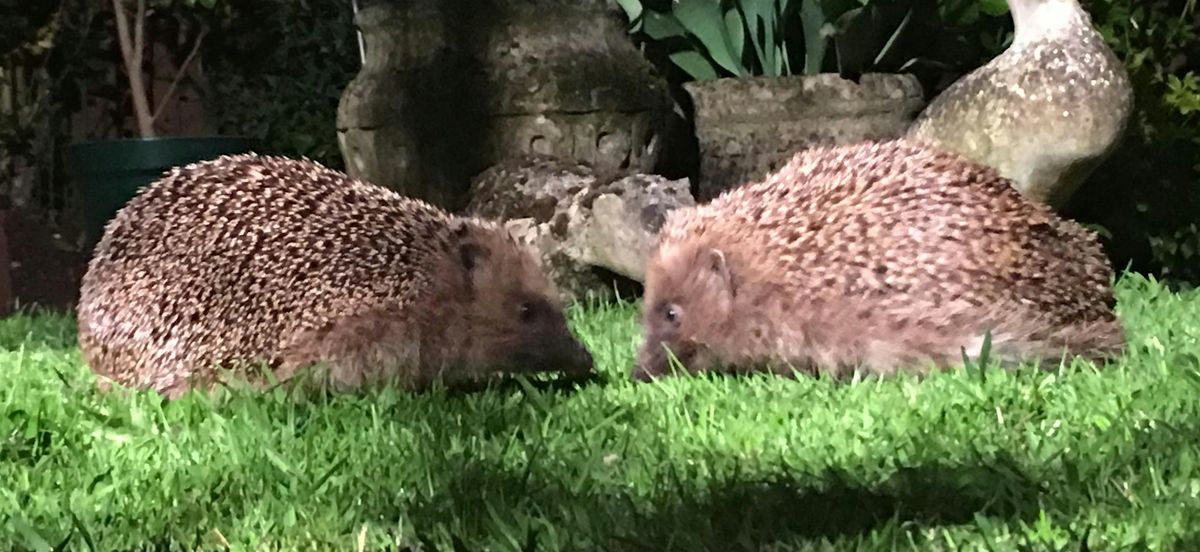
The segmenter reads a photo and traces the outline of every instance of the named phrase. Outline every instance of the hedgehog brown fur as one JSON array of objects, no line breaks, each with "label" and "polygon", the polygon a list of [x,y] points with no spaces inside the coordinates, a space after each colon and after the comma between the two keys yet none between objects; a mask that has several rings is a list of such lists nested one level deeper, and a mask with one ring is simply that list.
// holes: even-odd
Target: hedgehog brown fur
[{"label": "hedgehog brown fur", "polygon": [[78,310],[79,339],[85,360],[102,378],[137,388],[149,388],[174,398],[193,386],[211,387],[221,371],[269,366],[277,380],[290,379],[301,369],[319,364],[329,371],[318,373],[337,389],[350,389],[388,380],[416,390],[439,378],[451,382],[499,371],[543,369],[588,372],[592,357],[568,329],[550,284],[531,254],[515,242],[502,227],[485,220],[456,217],[423,202],[347,176],[310,161],[248,154],[222,157],[173,169],[130,201],[107,226],[83,279]]},{"label": "hedgehog brown fur", "polygon": [[1059,359],[1064,352],[1098,360],[1121,352],[1125,336],[1114,312],[1113,271],[1093,233],[1026,198],[994,170],[953,154],[901,139],[807,149],[765,180],[728,191],[709,203],[671,212],[648,264],[643,313],[644,340],[633,376],[644,379],[669,373],[671,354],[688,370],[768,370],[850,374],[862,368],[882,375],[904,369],[920,372],[961,362],[963,350],[978,355],[986,332],[991,331],[991,356],[1005,363]]}]

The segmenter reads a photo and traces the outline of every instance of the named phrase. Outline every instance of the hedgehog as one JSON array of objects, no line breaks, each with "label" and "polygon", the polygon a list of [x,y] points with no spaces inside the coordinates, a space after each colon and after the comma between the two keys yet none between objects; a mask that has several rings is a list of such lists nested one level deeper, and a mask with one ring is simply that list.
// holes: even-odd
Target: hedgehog
[{"label": "hedgehog", "polygon": [[419,391],[438,381],[452,385],[495,374],[554,372],[583,377],[591,373],[592,356],[566,324],[564,308],[533,255],[493,220],[460,216],[310,161],[250,153],[225,156],[173,168],[138,193],[107,224],[82,280],[76,319],[82,355],[104,390],[116,383],[136,389],[152,389],[171,400],[194,388],[211,389],[226,375],[233,374],[260,387],[293,379],[303,373],[339,392],[385,383]]},{"label": "hedgehog", "polygon": [[676,362],[687,373],[715,372],[825,375],[836,378],[854,375],[925,374],[957,364],[967,355],[978,359],[986,341],[990,357],[1003,367],[1077,356],[1099,361],[1121,353],[1126,339],[1114,311],[1113,270],[1094,233],[1024,196],[995,170],[954,153],[902,138],[811,148],[796,153],[781,169],[762,180],[727,191],[708,203],[670,212],[648,261],[642,308],[642,339],[632,378],[645,381],[676,372]]}]

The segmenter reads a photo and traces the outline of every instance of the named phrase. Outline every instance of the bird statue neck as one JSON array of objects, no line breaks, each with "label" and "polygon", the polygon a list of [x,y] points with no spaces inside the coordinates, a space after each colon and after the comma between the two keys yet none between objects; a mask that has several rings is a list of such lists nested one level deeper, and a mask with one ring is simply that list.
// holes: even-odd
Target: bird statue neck
[{"label": "bird statue neck", "polygon": [[1014,24],[1014,45],[1061,36],[1072,31],[1077,31],[1081,28],[1090,28],[1086,13],[1076,0],[1008,0]]}]

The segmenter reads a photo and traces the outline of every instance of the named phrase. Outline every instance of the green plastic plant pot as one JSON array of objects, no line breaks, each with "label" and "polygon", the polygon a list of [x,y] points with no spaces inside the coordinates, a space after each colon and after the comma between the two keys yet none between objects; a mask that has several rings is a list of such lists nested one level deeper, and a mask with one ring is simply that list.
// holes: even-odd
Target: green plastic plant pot
[{"label": "green plastic plant pot", "polygon": [[122,207],[145,187],[174,167],[221,156],[226,154],[247,153],[258,146],[255,140],[242,137],[210,136],[192,137],[156,137],[86,142],[69,145],[64,149],[64,163],[67,171],[77,184],[80,194],[88,243],[93,246],[102,236],[105,226]]}]

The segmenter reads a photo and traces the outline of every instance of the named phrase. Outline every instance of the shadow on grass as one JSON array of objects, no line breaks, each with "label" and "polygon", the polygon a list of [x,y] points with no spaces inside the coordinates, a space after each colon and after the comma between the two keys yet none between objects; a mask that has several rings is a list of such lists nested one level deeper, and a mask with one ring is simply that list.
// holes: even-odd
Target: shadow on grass
[{"label": "shadow on grass", "polygon": [[[416,454],[389,453],[387,447],[363,448],[345,446],[346,463],[336,469],[337,483],[324,486],[325,468],[294,484],[273,467],[197,478],[198,486],[177,490],[188,497],[155,519],[164,527],[178,527],[177,539],[188,539],[196,520],[238,520],[277,515],[279,502],[296,504],[300,514],[322,520],[303,531],[335,536],[368,523],[377,531],[400,527],[405,538],[450,534],[463,540],[463,550],[514,549],[513,542],[533,541],[539,550],[759,550],[773,546],[803,548],[825,539],[843,548],[874,548],[923,538],[914,528],[929,529],[971,523],[977,514],[1016,531],[1016,519],[1033,524],[1042,505],[1060,523],[1064,517],[1082,521],[1075,509],[1091,504],[1119,510],[1130,506],[1123,492],[1106,483],[1129,472],[1163,472],[1170,468],[1180,448],[1194,442],[1200,426],[1189,411],[1156,406],[1156,401],[1174,401],[1176,394],[1157,398],[1151,388],[1124,408],[1154,413],[1158,431],[1139,431],[1126,438],[1127,427],[1116,421],[1105,431],[1087,425],[1062,428],[1081,432],[1060,455],[1002,451],[982,457],[967,446],[931,461],[894,470],[888,460],[809,472],[777,465],[737,466],[741,454],[675,447],[667,440],[621,428],[636,421],[636,411],[622,413],[625,403],[594,404],[585,412],[604,413],[607,425],[579,424],[547,429],[547,417],[586,411],[542,409],[495,395],[479,400],[446,402],[425,397],[392,399],[370,404],[373,417],[400,420],[413,437],[406,446]],[[324,415],[322,402],[288,406],[286,430],[301,438]],[[46,445],[29,441],[25,449]],[[334,521],[325,513],[340,512]]]},{"label": "shadow on grass", "polygon": [[833,470],[809,477],[780,473],[761,478],[737,478],[709,483],[677,484],[661,477],[649,498],[637,498],[619,487],[585,485],[572,491],[571,477],[530,474],[465,460],[436,495],[401,504],[382,504],[369,514],[384,519],[405,515],[420,528],[450,522],[453,532],[472,548],[501,534],[527,541],[539,542],[539,525],[553,526],[561,541],[566,534],[571,542],[567,549],[640,550],[756,550],[774,545],[803,544],[824,539],[856,541],[883,527],[872,539],[906,539],[901,532],[907,523],[929,526],[970,522],[976,514],[1006,518],[1033,519],[1038,511],[1039,485],[1012,468],[1010,459],[1000,458],[987,465],[958,467],[935,465],[906,468],[879,484],[857,483],[849,473]]},{"label": "shadow on grass", "polygon": [[1037,499],[1041,491],[1033,481],[1009,466],[930,466],[904,468],[881,484],[865,485],[839,470],[831,470],[812,478],[775,477],[768,480],[735,480],[715,484],[704,494],[662,504],[635,526],[635,531],[613,537],[624,545],[648,549],[757,549],[768,545],[825,539],[833,540],[860,537],[888,524],[895,530],[908,523],[927,526],[970,522],[976,514],[1009,518],[1029,519],[1038,512]]}]

